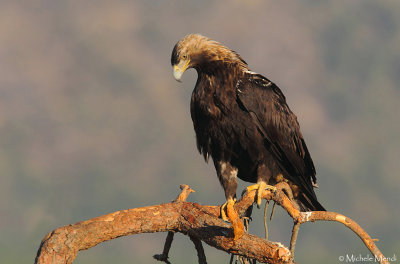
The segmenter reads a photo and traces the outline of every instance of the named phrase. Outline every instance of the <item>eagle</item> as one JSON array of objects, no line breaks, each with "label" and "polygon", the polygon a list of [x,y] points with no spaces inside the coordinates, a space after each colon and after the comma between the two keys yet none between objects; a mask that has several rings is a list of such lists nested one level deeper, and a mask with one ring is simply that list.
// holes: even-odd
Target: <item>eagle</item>
[{"label": "eagle", "polygon": [[174,78],[179,81],[186,70],[193,67],[199,75],[191,97],[190,110],[196,136],[197,148],[207,162],[211,156],[216,169],[216,173],[225,193],[226,201],[221,208],[221,218],[231,221],[234,231],[234,240],[239,238],[244,234],[243,225],[237,223],[238,215],[233,206],[236,201],[237,178],[255,184],[248,187],[247,191],[256,190],[256,204],[260,206],[262,191],[266,189],[276,191],[275,184],[284,181],[288,183],[293,193],[293,200],[301,211],[325,211],[324,207],[318,202],[314,189],[317,185],[315,168],[302,134],[296,116],[288,106],[285,96],[277,85],[262,75],[251,71],[244,59],[236,52],[209,38],[198,34],[191,34],[184,37],[177,42],[172,51],[171,62]]}]

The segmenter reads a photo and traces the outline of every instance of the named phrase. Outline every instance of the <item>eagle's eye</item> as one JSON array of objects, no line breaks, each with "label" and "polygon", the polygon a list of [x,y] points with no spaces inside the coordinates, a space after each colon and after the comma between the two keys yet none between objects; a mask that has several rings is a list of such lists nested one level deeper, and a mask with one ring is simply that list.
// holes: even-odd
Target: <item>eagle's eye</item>
[{"label": "eagle's eye", "polygon": [[186,54],[184,54],[182,58],[185,60],[187,60],[188,59],[188,55]]}]

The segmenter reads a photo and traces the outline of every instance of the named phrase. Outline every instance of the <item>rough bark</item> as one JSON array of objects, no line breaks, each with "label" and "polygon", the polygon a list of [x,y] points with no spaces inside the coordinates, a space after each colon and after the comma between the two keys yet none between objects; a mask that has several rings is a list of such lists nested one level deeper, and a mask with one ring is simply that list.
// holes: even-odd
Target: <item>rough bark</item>
[{"label": "rough bark", "polygon": [[[80,250],[90,249],[98,244],[118,237],[142,233],[165,232],[180,232],[189,236],[194,243],[198,252],[200,263],[206,263],[200,240],[215,248],[251,259],[255,259],[262,263],[293,263],[293,259],[289,249],[281,244],[269,241],[247,233],[237,241],[233,241],[233,234],[231,226],[220,219],[220,207],[203,205],[185,202],[186,198],[193,190],[183,185],[181,194],[172,202],[153,206],[124,210],[58,228],[47,235],[42,241],[35,260],[36,264],[59,263],[72,263]],[[299,212],[282,190],[288,187],[283,183],[277,185],[278,191],[274,193],[266,190],[263,194],[264,199],[273,200],[283,207],[293,219],[295,223],[302,223],[321,220],[336,221],[344,224],[357,234],[374,255],[383,257],[383,263],[388,263],[367,233],[352,220],[342,215],[331,212]],[[254,202],[255,191],[246,194],[234,206],[240,215],[244,215],[246,211]],[[162,254],[156,256],[164,258],[159,260],[167,261],[169,248],[172,241],[173,233]]]}]

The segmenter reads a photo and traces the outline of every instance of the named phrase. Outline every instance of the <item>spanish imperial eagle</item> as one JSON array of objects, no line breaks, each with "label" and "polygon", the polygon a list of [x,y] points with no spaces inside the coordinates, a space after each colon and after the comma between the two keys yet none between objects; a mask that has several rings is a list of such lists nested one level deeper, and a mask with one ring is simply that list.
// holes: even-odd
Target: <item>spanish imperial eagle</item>
[{"label": "spanish imperial eagle", "polygon": [[237,177],[247,182],[256,183],[247,190],[257,189],[257,205],[261,204],[261,192],[265,189],[276,189],[272,186],[280,181],[287,181],[292,190],[294,199],[301,211],[324,211],[324,207],[318,202],[313,188],[316,186],[316,171],[303,137],[296,117],[287,104],[286,99],[279,87],[267,78],[250,70],[246,62],[235,52],[217,42],[198,34],[192,34],[186,36],[177,42],[172,51],[171,62],[175,79],[180,82],[183,73],[189,68],[197,69],[198,77],[191,99],[191,113],[199,151],[207,162],[210,155],[214,163],[219,180],[225,192],[226,202],[221,208],[221,215],[226,221],[227,215],[233,226],[236,240],[243,232],[240,226],[235,228],[233,221],[237,218],[237,212],[232,208],[236,197]]}]

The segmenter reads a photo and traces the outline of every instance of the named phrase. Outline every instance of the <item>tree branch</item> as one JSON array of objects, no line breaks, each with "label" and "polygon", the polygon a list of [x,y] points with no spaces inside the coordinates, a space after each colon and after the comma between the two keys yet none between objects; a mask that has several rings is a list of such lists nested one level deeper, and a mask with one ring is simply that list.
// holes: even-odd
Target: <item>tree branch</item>
[{"label": "tree branch", "polygon": [[[157,254],[153,256],[153,258],[159,261],[166,262],[164,263],[171,264],[168,260],[169,256],[169,251],[171,247],[174,236],[174,232],[170,231],[169,231],[165,242],[164,247],[162,254]],[[190,193],[195,192],[195,191],[185,184],[180,185],[180,187],[182,191],[177,197],[174,201],[186,201],[187,198]],[[201,259],[203,256],[200,254],[204,254],[204,261],[206,261],[205,260],[204,249],[203,252],[198,252],[199,260],[200,261],[198,262],[203,264]],[[196,249],[198,249],[198,251],[202,249],[201,241],[199,240],[195,242],[200,244],[200,246],[195,244]]]},{"label": "tree branch", "polygon": [[[224,251],[256,260],[262,263],[294,263],[288,248],[279,243],[269,241],[250,234],[245,234],[238,241],[233,241],[233,234],[231,226],[220,219],[220,207],[203,205],[195,203],[183,202],[193,190],[183,185],[181,193],[175,201],[163,204],[119,211],[99,217],[58,228],[47,235],[42,241],[35,260],[36,264],[59,263],[72,263],[80,250],[85,250],[95,246],[100,243],[122,236],[142,233],[165,232],[180,232],[190,237],[195,244],[199,255],[202,259],[200,263],[205,263],[205,258],[202,254],[198,242],[203,241],[211,246]],[[367,233],[352,220],[342,215],[331,212],[300,212],[281,189],[287,188],[286,183],[278,183],[276,192],[264,191],[263,198],[273,200],[286,210],[296,223],[302,223],[321,220],[336,221],[344,224],[356,233],[364,242],[375,256],[383,256]],[[235,208],[242,217],[247,209],[254,203],[255,191],[246,194],[235,204]],[[166,251],[166,258],[168,258],[169,247]],[[384,261],[380,263],[389,263]]]},{"label": "tree branch", "polygon": [[189,237],[194,244],[195,247],[197,251],[198,259],[199,264],[207,264],[206,257],[204,251],[204,249],[201,242],[198,238],[191,235],[189,235]]},{"label": "tree branch", "polygon": [[[277,191],[276,193],[266,192],[263,193],[263,198],[269,200],[273,200],[283,207],[293,219],[295,226],[298,226],[293,229],[298,231],[299,225],[307,222],[324,221],[333,221],[338,222],[343,224],[354,232],[363,242],[370,251],[376,258],[382,264],[387,264],[389,263],[382,253],[375,244],[374,242],[379,240],[377,239],[372,239],[365,230],[360,227],[355,221],[341,214],[335,212],[319,211],[301,212],[297,209],[286,195],[281,191]],[[278,190],[282,190],[288,188],[287,183],[281,182],[276,185]],[[297,234],[293,235],[297,238]],[[295,245],[290,245],[293,246],[293,250]]]}]

